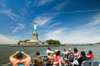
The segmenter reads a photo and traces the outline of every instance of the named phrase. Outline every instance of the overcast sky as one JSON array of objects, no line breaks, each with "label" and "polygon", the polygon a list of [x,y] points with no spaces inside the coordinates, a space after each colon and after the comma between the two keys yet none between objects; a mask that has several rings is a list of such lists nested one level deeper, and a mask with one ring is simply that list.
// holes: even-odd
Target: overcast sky
[{"label": "overcast sky", "polygon": [[5,44],[9,43],[10,44],[16,43],[16,40],[31,39],[32,35],[32,22],[34,22],[38,24],[38,29],[39,39],[43,41],[47,39],[57,39],[61,41],[63,43],[91,43],[100,42],[100,0],[0,0],[0,44]]}]

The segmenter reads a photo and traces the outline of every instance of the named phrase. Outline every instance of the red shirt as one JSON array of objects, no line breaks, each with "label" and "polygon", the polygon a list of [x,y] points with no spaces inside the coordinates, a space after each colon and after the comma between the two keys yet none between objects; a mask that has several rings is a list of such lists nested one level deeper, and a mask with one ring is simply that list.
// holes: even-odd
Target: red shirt
[{"label": "red shirt", "polygon": [[61,57],[59,56],[54,55],[53,57],[54,61],[54,62],[58,63],[61,62]]},{"label": "red shirt", "polygon": [[94,58],[94,55],[92,54],[88,54],[86,55],[89,60],[90,58],[90,60]]}]

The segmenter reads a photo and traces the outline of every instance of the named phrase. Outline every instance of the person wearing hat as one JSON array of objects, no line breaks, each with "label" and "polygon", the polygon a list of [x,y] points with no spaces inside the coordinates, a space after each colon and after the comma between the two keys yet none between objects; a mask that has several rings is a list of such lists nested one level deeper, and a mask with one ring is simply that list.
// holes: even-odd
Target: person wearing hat
[{"label": "person wearing hat", "polygon": [[9,59],[12,65],[13,66],[30,66],[31,62],[31,57],[27,54],[22,51],[17,51],[17,52],[10,56]]}]

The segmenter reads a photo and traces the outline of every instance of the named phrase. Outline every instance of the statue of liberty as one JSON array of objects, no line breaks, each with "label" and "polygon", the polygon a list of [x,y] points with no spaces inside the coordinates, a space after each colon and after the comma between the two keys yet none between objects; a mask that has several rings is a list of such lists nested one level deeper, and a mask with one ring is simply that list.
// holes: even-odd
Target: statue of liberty
[{"label": "statue of liberty", "polygon": [[37,27],[38,26],[37,23],[33,22],[32,25],[33,25],[33,29],[32,32],[33,30],[32,35],[32,39],[34,40],[38,40],[38,38]]},{"label": "statue of liberty", "polygon": [[38,25],[37,24],[33,22],[33,32],[36,32],[37,31],[37,27]]}]

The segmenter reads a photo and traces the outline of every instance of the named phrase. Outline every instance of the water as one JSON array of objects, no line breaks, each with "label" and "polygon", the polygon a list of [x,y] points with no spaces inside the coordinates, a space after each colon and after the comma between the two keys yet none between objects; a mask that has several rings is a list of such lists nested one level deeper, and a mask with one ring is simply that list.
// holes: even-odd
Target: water
[{"label": "water", "polygon": [[[17,47],[19,46],[13,47],[5,45],[0,45],[0,64],[8,63],[9,61],[9,56],[13,54],[14,53],[19,50],[23,50],[25,52],[29,54],[29,55],[34,57],[35,53],[38,51],[39,51],[41,55],[45,55],[46,53],[45,54],[47,47]],[[78,51],[85,50],[87,53],[88,50],[92,50],[95,55],[95,60],[100,60],[100,45],[70,45],[66,46],[62,46],[56,47],[51,47],[51,49],[55,50],[56,49],[63,50],[64,48],[68,49],[69,48],[77,48],[80,50]]]}]

